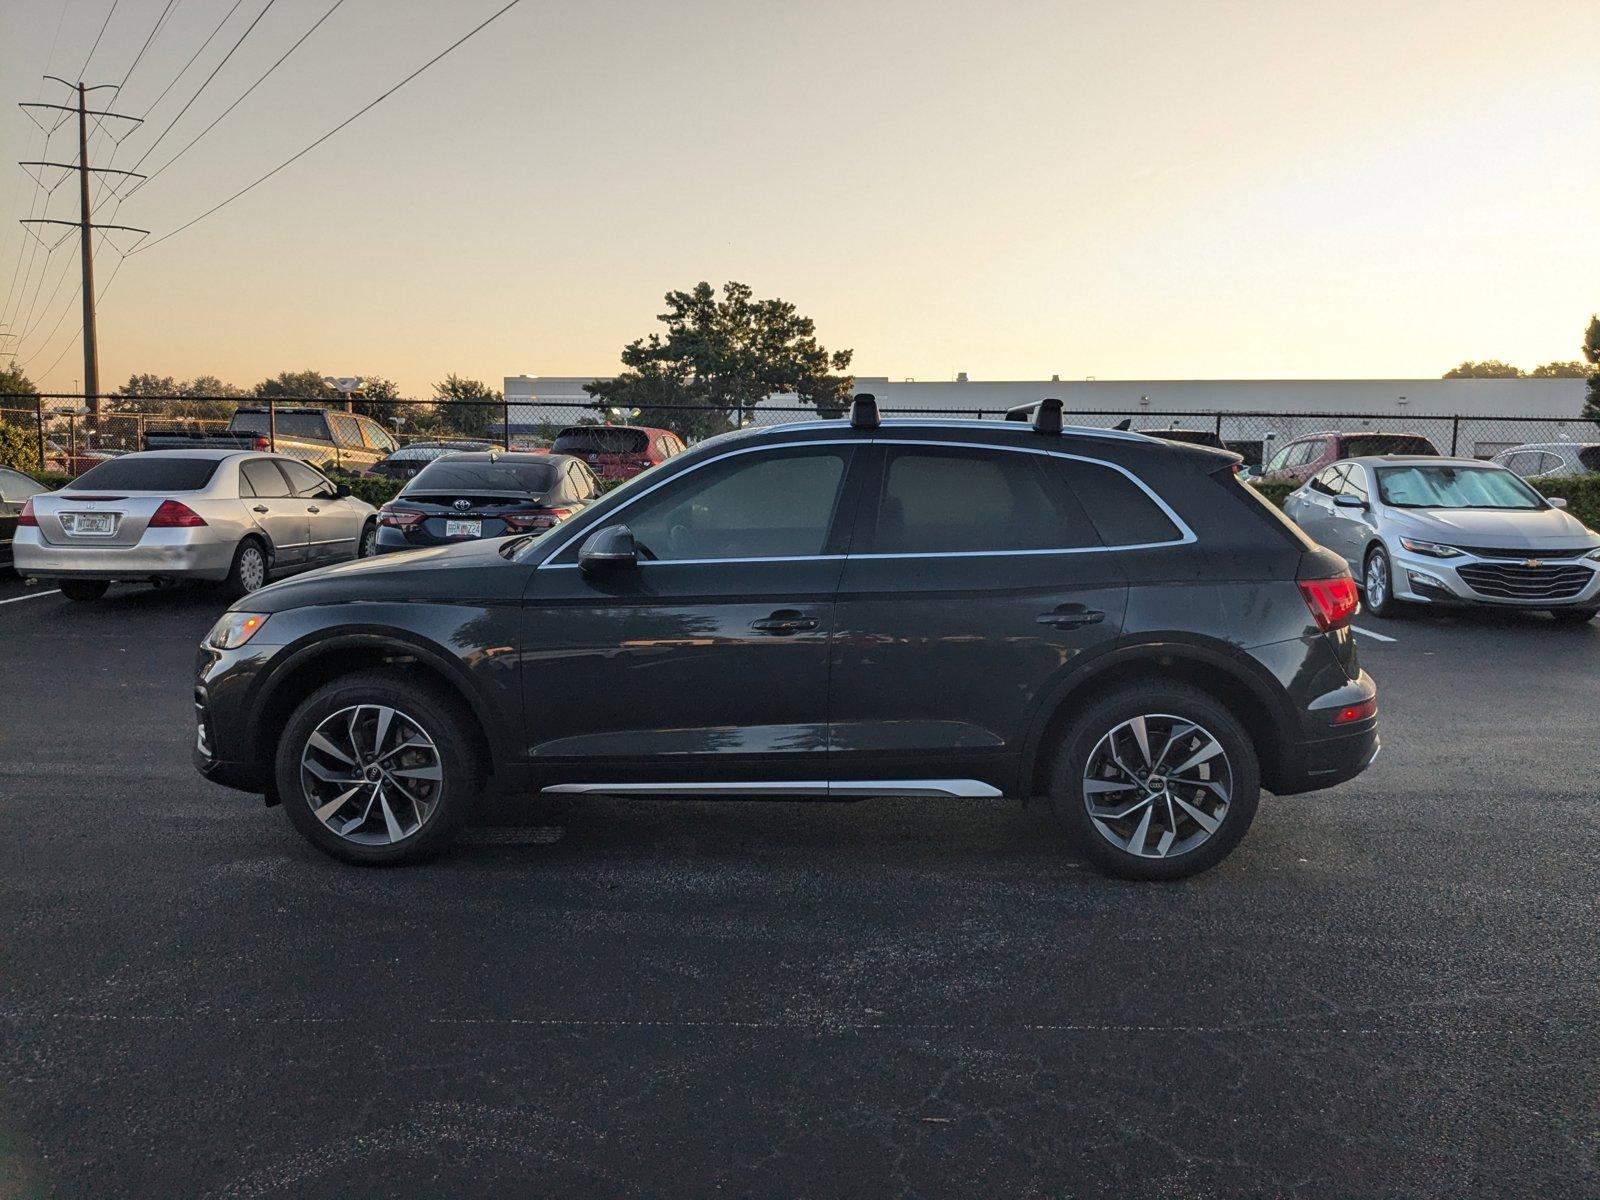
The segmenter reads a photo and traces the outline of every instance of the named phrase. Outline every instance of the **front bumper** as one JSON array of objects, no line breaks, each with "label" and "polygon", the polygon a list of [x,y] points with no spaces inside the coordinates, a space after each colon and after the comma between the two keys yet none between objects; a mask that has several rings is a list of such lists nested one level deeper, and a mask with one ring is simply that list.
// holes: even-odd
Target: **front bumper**
[{"label": "front bumper", "polygon": [[126,547],[44,543],[36,528],[18,529],[13,545],[14,566],[19,574],[42,579],[137,580],[185,578],[216,581],[226,579],[231,569],[235,544],[195,536],[198,531],[186,529],[148,529],[137,544]]},{"label": "front bumper", "polygon": [[1452,606],[1483,606],[1526,609],[1585,608],[1600,605],[1600,562],[1582,557],[1542,558],[1537,551],[1530,551],[1526,559],[1493,558],[1472,554],[1443,559],[1417,554],[1400,547],[1390,547],[1394,598],[1412,603]]}]

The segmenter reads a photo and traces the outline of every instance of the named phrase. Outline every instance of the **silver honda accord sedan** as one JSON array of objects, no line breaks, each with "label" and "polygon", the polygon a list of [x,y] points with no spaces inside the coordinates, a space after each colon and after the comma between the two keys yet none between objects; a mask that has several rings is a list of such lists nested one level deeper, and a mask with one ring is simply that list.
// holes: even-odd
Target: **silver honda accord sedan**
[{"label": "silver honda accord sedan", "polygon": [[112,581],[221,581],[235,597],[256,590],[270,577],[374,553],[376,541],[376,510],[300,460],[263,453],[231,450],[167,450],[126,454],[93,467],[60,491],[34,496],[21,513],[14,541],[15,569],[22,575],[56,582],[69,600],[99,599]]},{"label": "silver honda accord sedan", "polygon": [[1585,623],[1600,613],[1600,536],[1565,511],[1565,500],[1545,498],[1508,469],[1477,460],[1388,456],[1350,458],[1325,468],[1287,498],[1284,510],[1310,537],[1343,556],[1362,583],[1366,610],[1380,617],[1393,616],[1406,605],[1492,606],[1547,610],[1562,622]]}]

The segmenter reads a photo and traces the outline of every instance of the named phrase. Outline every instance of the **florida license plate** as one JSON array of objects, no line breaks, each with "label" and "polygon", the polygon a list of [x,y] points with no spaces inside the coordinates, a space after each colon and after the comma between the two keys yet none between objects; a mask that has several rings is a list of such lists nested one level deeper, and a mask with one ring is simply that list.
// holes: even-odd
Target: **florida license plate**
[{"label": "florida license plate", "polygon": [[482,520],[447,520],[445,526],[445,536],[450,537],[481,537]]},{"label": "florida license plate", "polygon": [[77,513],[62,517],[63,523],[69,533],[80,536],[107,536],[113,534],[114,516],[109,513]]}]

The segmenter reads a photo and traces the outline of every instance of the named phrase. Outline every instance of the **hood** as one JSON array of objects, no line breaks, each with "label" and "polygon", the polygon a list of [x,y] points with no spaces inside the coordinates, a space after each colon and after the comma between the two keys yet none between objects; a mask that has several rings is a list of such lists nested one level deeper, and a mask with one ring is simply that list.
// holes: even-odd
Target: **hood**
[{"label": "hood", "polygon": [[1572,549],[1600,543],[1600,536],[1563,510],[1389,509],[1392,525],[1397,531],[1429,541],[1495,548]]},{"label": "hood", "polygon": [[269,613],[301,607],[357,601],[468,601],[517,597],[531,565],[506,560],[498,551],[504,539],[485,539],[358,559],[320,568],[271,584],[234,602],[234,610]]}]

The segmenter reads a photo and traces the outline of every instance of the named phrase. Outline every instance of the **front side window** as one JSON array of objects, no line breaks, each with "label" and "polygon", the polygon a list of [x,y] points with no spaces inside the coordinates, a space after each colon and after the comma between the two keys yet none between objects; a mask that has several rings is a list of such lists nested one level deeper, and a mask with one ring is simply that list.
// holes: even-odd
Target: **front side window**
[{"label": "front side window", "polygon": [[906,554],[1065,549],[1100,545],[1082,516],[1068,517],[1054,499],[1034,455],[1010,452],[919,447],[887,450],[878,500],[874,533],[861,551]]},{"label": "front side window", "polygon": [[367,444],[372,448],[387,452],[395,450],[395,444],[392,438],[379,426],[371,420],[361,419],[359,425],[366,438]]},{"label": "front side window", "polygon": [[1536,510],[1544,507],[1544,500],[1510,471],[1497,467],[1430,466],[1382,467],[1376,472],[1380,497],[1387,506],[1406,508]]},{"label": "front side window", "polygon": [[822,553],[835,516],[849,452],[846,447],[793,452],[737,455],[695,471],[630,505],[618,517],[630,528],[645,557],[666,561],[814,556]]},{"label": "front side window", "polygon": [[1275,472],[1286,468],[1289,464],[1290,458],[1301,446],[1297,443],[1291,443],[1274,453],[1264,468],[1264,472]]},{"label": "front side window", "polygon": [[1370,498],[1365,468],[1357,464],[1353,464],[1349,468],[1340,488],[1343,493],[1353,496],[1363,503],[1368,503]]},{"label": "front side window", "polygon": [[1336,495],[1340,489],[1345,468],[1340,466],[1335,466],[1324,469],[1313,478],[1309,486],[1313,490],[1325,495]]},{"label": "front side window", "polygon": [[333,485],[315,470],[298,460],[286,459],[279,462],[287,475],[295,495],[305,498],[331,498],[335,491]]}]

